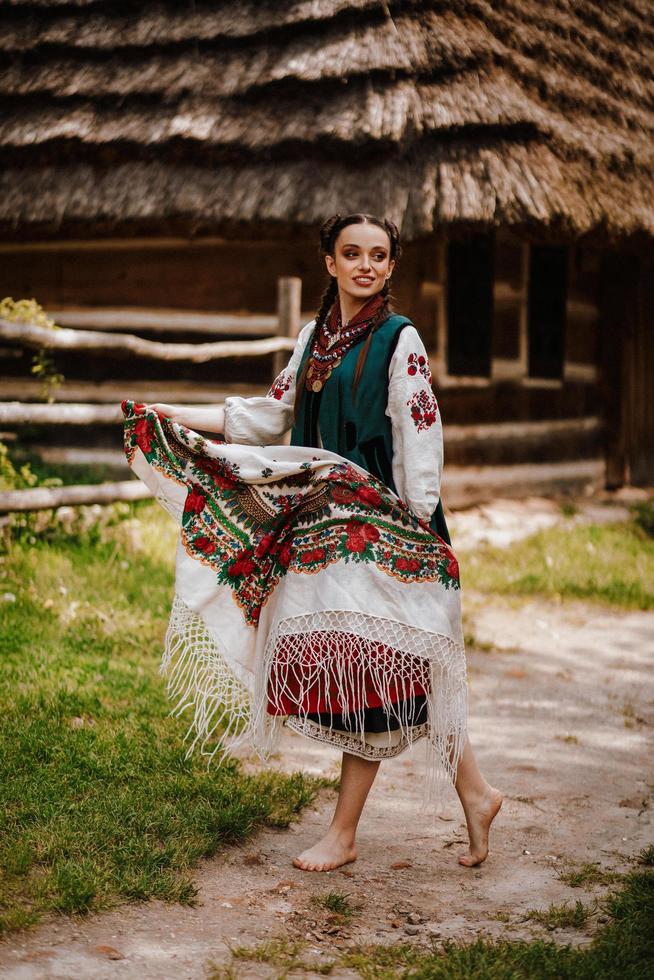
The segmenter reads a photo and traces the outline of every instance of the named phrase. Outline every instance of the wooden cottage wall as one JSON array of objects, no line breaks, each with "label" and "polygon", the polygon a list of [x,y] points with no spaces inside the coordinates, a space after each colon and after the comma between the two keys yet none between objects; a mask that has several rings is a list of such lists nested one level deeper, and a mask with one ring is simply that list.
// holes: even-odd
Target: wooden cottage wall
[{"label": "wooden cottage wall", "polygon": [[[530,461],[600,460],[604,449],[598,379],[598,295],[601,252],[576,246],[569,246],[564,365],[560,379],[528,377],[528,327],[527,318],[529,242],[503,228],[495,233],[490,372],[487,377],[461,377],[449,374],[447,362],[447,233],[443,231],[406,244],[394,281],[395,306],[415,320],[429,349],[445,426],[497,425],[494,439],[453,439],[448,445],[448,463],[506,465]],[[326,280],[313,232],[300,230],[288,239],[252,241],[205,240],[192,243],[178,240],[66,243],[4,247],[0,267],[0,294],[18,297],[33,296],[48,309],[85,306],[137,307],[226,312],[274,312],[277,276],[286,274],[299,275],[303,283],[302,309],[309,314],[316,309]],[[262,386],[268,381],[270,370],[267,360],[172,368],[158,364],[126,364],[110,358],[69,359],[61,365],[64,375],[73,379],[91,371],[98,380],[124,377],[165,379],[167,370],[182,381],[211,383],[239,380]],[[532,422],[542,428],[517,436],[505,427]],[[21,365],[3,360],[1,374],[14,373]],[[556,431],[547,422],[560,423]]]},{"label": "wooden cottage wall", "polygon": [[654,251],[640,253],[612,251],[603,256],[601,271],[602,290],[600,332],[601,392],[606,422],[607,485],[614,488],[625,484],[648,486],[654,485],[654,400],[651,393],[654,380]]},{"label": "wooden cottage wall", "polygon": [[[289,238],[234,240],[206,239],[194,242],[170,239],[37,243],[0,247],[0,296],[35,299],[48,311],[85,308],[143,309],[239,313],[275,313],[278,276],[293,275],[302,279],[302,310],[306,316],[314,314],[328,279],[323,259],[319,256],[316,231],[299,229]],[[67,379],[106,381],[122,377],[209,383],[242,382],[263,386],[270,381],[270,357],[197,365],[174,365],[151,361],[135,362],[116,355],[57,354],[57,365]],[[421,323],[424,317],[419,279],[429,262],[418,243],[408,243],[398,269],[394,291],[397,307]],[[0,351],[0,375],[19,377],[28,373],[31,354],[18,358]],[[212,339],[166,333],[161,340]]]},{"label": "wooden cottage wall", "polygon": [[450,466],[510,466],[528,463],[543,469],[543,485],[556,486],[571,482],[590,480],[601,485],[604,471],[601,409],[597,379],[598,285],[598,253],[571,245],[568,249],[568,285],[564,327],[564,356],[560,378],[544,378],[529,376],[528,351],[529,241],[506,229],[496,231],[493,254],[493,313],[489,324],[491,359],[487,375],[453,375],[448,364],[447,255],[448,233],[437,236],[431,253],[435,256],[431,276],[422,281],[422,293],[430,302],[436,325],[436,339],[432,356],[435,380],[445,426],[451,426],[446,455]]},{"label": "wooden cottage wall", "polygon": [[45,307],[54,308],[94,306],[160,308],[228,312],[269,312],[274,309],[278,275],[301,275],[306,292],[316,294],[318,263],[314,237],[299,231],[295,240],[274,242],[205,240],[190,242],[179,240],[128,240],[113,242],[69,243],[4,249],[0,266],[0,293],[16,297],[33,296]]}]

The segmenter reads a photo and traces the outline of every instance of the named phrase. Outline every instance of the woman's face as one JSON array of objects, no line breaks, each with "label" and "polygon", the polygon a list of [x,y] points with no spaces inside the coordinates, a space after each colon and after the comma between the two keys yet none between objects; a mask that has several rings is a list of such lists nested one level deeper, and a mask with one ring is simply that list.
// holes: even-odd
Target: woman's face
[{"label": "woman's face", "polygon": [[358,301],[365,301],[381,290],[386,280],[392,272],[395,262],[390,256],[390,238],[385,230],[374,224],[366,222],[347,225],[339,234],[335,242],[334,256],[329,255],[325,256],[328,272],[337,279],[339,290]]}]

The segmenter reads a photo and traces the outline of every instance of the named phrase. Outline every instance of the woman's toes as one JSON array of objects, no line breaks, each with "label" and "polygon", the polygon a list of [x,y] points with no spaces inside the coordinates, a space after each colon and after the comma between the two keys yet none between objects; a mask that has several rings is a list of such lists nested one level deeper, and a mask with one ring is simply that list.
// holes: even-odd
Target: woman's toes
[{"label": "woman's toes", "polygon": [[467,867],[471,867],[476,865],[480,863],[484,859],[477,859],[472,856],[468,854],[462,854],[464,855],[459,855],[458,860],[460,864]]}]

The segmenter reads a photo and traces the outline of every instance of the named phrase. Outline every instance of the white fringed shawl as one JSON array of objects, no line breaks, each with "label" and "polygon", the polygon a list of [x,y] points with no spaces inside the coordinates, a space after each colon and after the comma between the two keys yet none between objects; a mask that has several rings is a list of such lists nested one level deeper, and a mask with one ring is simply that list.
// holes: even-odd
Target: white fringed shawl
[{"label": "white fringed shawl", "polygon": [[[199,742],[201,753],[220,758],[225,746],[248,742],[264,760],[275,746],[284,718],[267,710],[299,689],[297,720],[303,717],[302,698],[311,688],[326,696],[335,682],[343,713],[363,711],[364,673],[384,707],[396,716],[407,744],[411,744],[410,696],[399,711],[393,693],[396,681],[418,682],[427,692],[427,759],[424,802],[440,802],[440,783],[453,781],[465,740],[467,716],[466,666],[462,628],[458,563],[452,549],[379,480],[334,452],[281,445],[256,447],[209,440],[143,406],[124,401],[126,453],[130,466],[179,524],[175,594],[161,669],[167,676],[175,714],[191,709],[189,755]],[[371,653],[380,642],[388,651],[382,658]]]}]

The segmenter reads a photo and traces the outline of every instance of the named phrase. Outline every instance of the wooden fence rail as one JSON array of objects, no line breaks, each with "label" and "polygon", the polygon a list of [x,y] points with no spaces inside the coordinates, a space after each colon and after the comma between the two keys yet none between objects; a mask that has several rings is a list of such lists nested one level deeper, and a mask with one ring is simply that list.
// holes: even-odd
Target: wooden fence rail
[{"label": "wooden fence rail", "polygon": [[[54,330],[27,323],[19,323],[0,318],[0,339],[31,348],[65,351],[123,352],[162,361],[183,361],[201,363],[231,357],[245,357],[275,354],[273,372],[277,374],[282,356],[293,350],[300,327],[301,311],[301,280],[297,277],[280,277],[278,281],[277,316],[265,318],[261,316],[223,317],[217,315],[176,313],[178,329],[196,328],[210,316],[214,326],[226,330],[228,326],[235,332],[243,329],[252,333],[258,332],[265,321],[276,335],[258,339],[222,341],[203,343],[172,343],[148,340],[129,333],[106,333],[112,326],[122,328],[128,321],[138,328],[139,321],[136,311],[121,312],[101,311],[96,312],[96,323],[103,326],[103,331],[65,327]],[[156,314],[151,311],[141,314],[141,324],[153,329],[170,322],[171,312]],[[87,324],[91,314],[86,310],[82,315]],[[68,315],[69,321],[75,322],[75,314],[72,310]]]},{"label": "wooden fence rail", "polygon": [[14,402],[0,403],[0,424],[11,425],[43,424],[50,425],[64,424],[69,425],[117,424],[122,421],[123,415],[119,404],[102,405],[73,403],[46,404],[36,403]]},{"label": "wooden fence rail", "polygon": [[64,505],[105,504],[117,501],[131,501],[149,498],[153,496],[150,490],[138,480],[116,481],[99,484],[56,487],[40,487],[0,492],[0,513],[25,512],[56,508]]},{"label": "wooden fence rail", "polygon": [[[213,334],[240,335],[251,337],[268,337],[282,334],[279,314],[223,314],[186,310],[171,309],[80,307],[81,308],[58,310],[48,308],[47,313],[61,327],[109,332],[120,332],[191,333],[201,335]],[[300,320],[304,323],[312,319],[313,313],[300,312]]]},{"label": "wooden fence rail", "polygon": [[[301,280],[296,277],[282,277],[278,280],[277,317],[225,317],[201,314],[141,311],[140,317],[133,311],[97,311],[94,321],[88,311],[68,314],[67,321],[88,327],[94,323],[103,331],[63,327],[53,330],[33,324],[18,323],[0,318],[0,339],[28,348],[64,351],[123,352],[160,361],[202,363],[230,357],[249,357],[273,354],[272,369],[275,377],[293,349],[301,326]],[[51,488],[42,487],[0,492],[0,512],[33,511],[71,505],[142,499],[153,496],[145,485],[135,480],[102,484]],[[36,424],[59,424],[84,425],[121,423],[122,415],[119,404],[32,404],[21,402],[0,403],[0,422],[9,425]],[[203,343],[167,343],[148,340],[129,333],[112,333],[107,331],[124,329],[128,325],[147,329],[190,330],[201,333],[210,330],[241,332],[252,335],[269,328],[278,335],[257,339]]]},{"label": "wooden fence rail", "polygon": [[180,361],[200,363],[231,357],[261,356],[281,351],[291,352],[295,345],[295,338],[282,336],[256,340],[228,341],[195,344],[191,343],[168,343],[147,340],[130,334],[108,334],[94,331],[63,328],[53,330],[31,324],[23,324],[0,319],[0,340],[11,341],[30,348],[56,350],[123,352],[163,361]]}]

